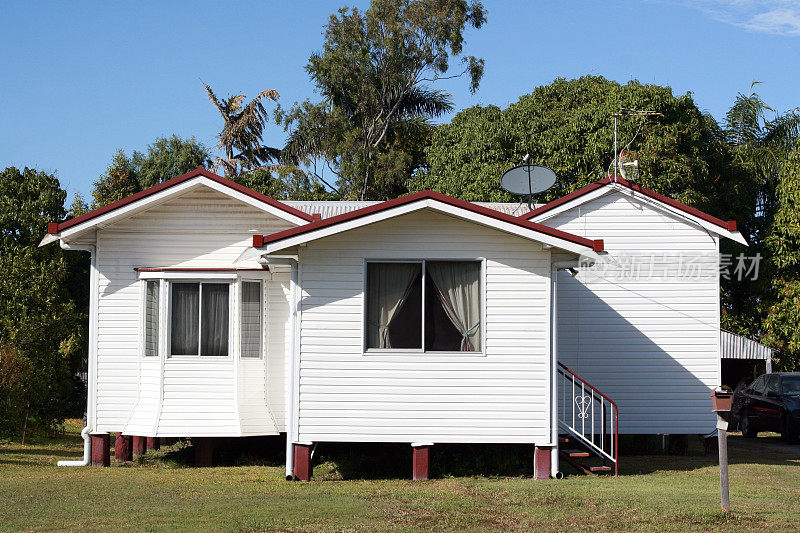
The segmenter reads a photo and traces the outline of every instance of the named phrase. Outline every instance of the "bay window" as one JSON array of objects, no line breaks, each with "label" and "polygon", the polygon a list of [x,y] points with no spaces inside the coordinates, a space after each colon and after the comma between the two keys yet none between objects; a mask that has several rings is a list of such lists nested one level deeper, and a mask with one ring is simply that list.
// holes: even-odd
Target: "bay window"
[{"label": "bay window", "polygon": [[416,261],[367,262],[365,346],[369,350],[419,350],[427,352],[481,352],[481,261],[442,261],[420,260]]},{"label": "bay window", "polygon": [[158,356],[159,336],[160,281],[146,281],[145,285],[144,328],[145,333],[144,338],[144,356],[149,357]]},{"label": "bay window", "polygon": [[262,283],[258,281],[241,281],[241,290],[240,329],[240,353],[242,358],[256,358],[261,357],[262,350],[263,304],[262,300],[263,294]]}]

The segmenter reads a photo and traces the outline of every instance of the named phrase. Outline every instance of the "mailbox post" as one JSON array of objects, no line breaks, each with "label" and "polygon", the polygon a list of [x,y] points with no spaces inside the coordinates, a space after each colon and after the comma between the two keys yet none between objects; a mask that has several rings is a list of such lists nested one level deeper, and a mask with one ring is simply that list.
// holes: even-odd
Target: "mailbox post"
[{"label": "mailbox post", "polygon": [[727,436],[728,420],[732,405],[732,392],[723,390],[719,387],[711,392],[713,410],[717,416],[718,447],[719,453],[720,476],[721,504],[722,510],[727,513],[730,509],[728,469]]}]

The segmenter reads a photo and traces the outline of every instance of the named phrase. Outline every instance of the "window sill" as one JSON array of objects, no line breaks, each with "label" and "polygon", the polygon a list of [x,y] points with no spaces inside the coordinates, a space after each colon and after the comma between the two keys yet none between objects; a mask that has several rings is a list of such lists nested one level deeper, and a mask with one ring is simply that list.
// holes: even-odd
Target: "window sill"
[{"label": "window sill", "polygon": [[212,361],[218,362],[227,361],[232,361],[234,357],[228,356],[208,356],[186,355],[170,355],[166,357],[167,362],[171,361],[182,362]]},{"label": "window sill", "polygon": [[448,357],[486,357],[485,351],[429,351],[415,350],[393,349],[369,349],[362,352],[361,356],[391,356],[396,355],[432,358],[441,356]]}]

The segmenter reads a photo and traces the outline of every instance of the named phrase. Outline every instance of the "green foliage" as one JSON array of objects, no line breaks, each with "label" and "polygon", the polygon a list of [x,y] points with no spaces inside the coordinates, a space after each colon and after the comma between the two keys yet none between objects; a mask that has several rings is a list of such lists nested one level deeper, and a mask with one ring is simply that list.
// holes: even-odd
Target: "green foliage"
[{"label": "green foliage", "polygon": [[280,97],[276,90],[264,90],[246,105],[243,104],[247,95],[241,94],[219,99],[210,87],[204,84],[208,96],[224,120],[223,128],[219,135],[218,147],[225,151],[225,157],[218,157],[215,161],[215,169],[222,168],[226,177],[236,177],[243,171],[256,170],[271,162],[279,160],[280,150],[262,145],[263,128],[268,119],[268,114],[262,102],[265,98],[275,101]]},{"label": "green foliage", "polygon": [[504,110],[495,106],[475,107],[459,112],[449,124],[437,127],[427,151],[428,168],[418,173],[409,183],[409,190],[433,189],[470,201],[518,201],[500,187],[499,179],[504,171],[521,163],[524,154],[530,154],[532,161],[552,168],[558,176],[557,185],[537,197],[537,201],[549,201],[610,174],[613,157],[613,116],[621,107],[657,111],[661,116],[643,118],[633,117],[620,120],[620,148],[625,148],[628,160],[637,159],[640,164],[635,182],[694,206],[716,208],[716,193],[723,179],[719,155],[714,144],[714,130],[688,94],[676,97],[668,87],[645,85],[632,81],[624,86],[594,75],[572,80],[558,79],[548,85],[538,87]]},{"label": "green foliage", "polygon": [[468,75],[471,90],[476,90],[483,73],[483,61],[471,56],[463,57],[464,68],[461,73],[449,76],[451,58],[462,55],[464,30],[469,26],[480,28],[486,19],[486,12],[480,3],[461,0],[374,0],[364,13],[356,9],[342,8],[327,24],[322,52],[311,55],[307,70],[325,100],[320,104],[301,103],[278,118],[292,132],[283,153],[284,160],[306,168],[311,177],[329,186],[332,182],[316,169],[321,166],[336,176],[335,185],[343,199],[389,199],[406,191],[404,182],[412,172],[422,164],[422,149],[431,129],[428,120],[452,109],[452,99],[449,94],[426,86],[446,77]]},{"label": "green foliage", "polygon": [[327,190],[317,181],[310,180],[306,173],[290,167],[278,168],[277,176],[272,172],[262,169],[244,173],[232,178],[235,182],[275,199],[282,200],[327,200],[334,199],[334,193]]},{"label": "green foliage", "polygon": [[767,244],[771,253],[770,260],[775,269],[775,278],[773,283],[774,301],[764,322],[765,340],[780,352],[780,366],[787,370],[797,370],[800,366],[800,298],[800,140],[779,173],[777,192],[779,206],[776,212]]},{"label": "green foliage", "polygon": [[148,146],[146,155],[135,150],[130,158],[120,149],[114,155],[111,163],[105,173],[94,183],[92,208],[97,208],[134,194],[142,190],[210,163],[208,150],[193,137],[189,139],[183,139],[175,135],[169,137],[160,137]]},{"label": "green foliage", "polygon": [[159,138],[149,145],[145,155],[135,152],[134,156],[135,168],[140,187],[144,189],[186,173],[201,166],[210,165],[209,153],[207,149],[193,137],[191,139],[185,140],[174,134],[172,136]]},{"label": "green foliage", "polygon": [[[69,291],[69,266],[60,248],[53,246],[38,248],[38,242],[46,232],[47,222],[62,220],[65,215],[63,205],[66,194],[54,176],[26,168],[22,171],[10,166],[0,173],[0,268],[3,274],[0,278],[0,346],[2,350],[0,400],[14,403],[18,409],[24,409],[25,419],[36,420],[38,425],[52,425],[72,408],[73,375],[76,347],[80,345],[81,330],[76,321],[75,306]],[[0,433],[20,436],[20,411],[0,409]]]}]

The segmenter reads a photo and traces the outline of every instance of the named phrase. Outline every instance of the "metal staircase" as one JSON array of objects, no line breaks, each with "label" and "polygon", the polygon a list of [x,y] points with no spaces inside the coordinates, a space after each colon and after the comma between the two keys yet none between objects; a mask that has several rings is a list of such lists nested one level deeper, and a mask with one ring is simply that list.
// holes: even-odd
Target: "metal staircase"
[{"label": "metal staircase", "polygon": [[562,459],[587,474],[612,473],[618,476],[618,408],[616,403],[561,363],[557,365],[558,422],[560,431],[565,437],[560,438],[559,449]]}]

